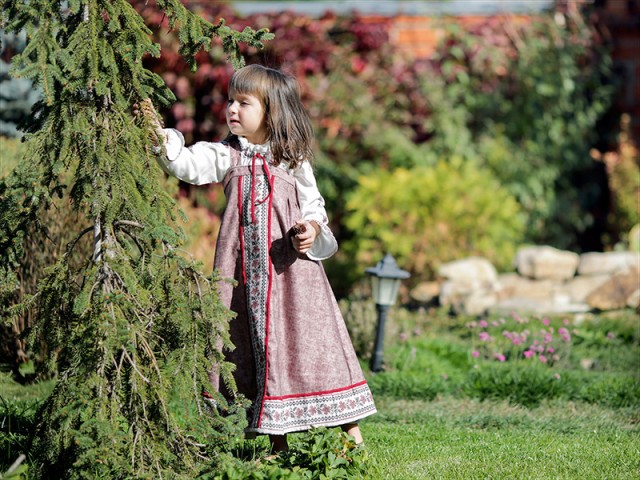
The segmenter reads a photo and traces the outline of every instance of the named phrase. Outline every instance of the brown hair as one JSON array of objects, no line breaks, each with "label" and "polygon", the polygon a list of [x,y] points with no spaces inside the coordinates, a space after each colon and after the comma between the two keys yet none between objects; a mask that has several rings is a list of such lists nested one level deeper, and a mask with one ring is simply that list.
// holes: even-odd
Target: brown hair
[{"label": "brown hair", "polygon": [[243,67],[234,73],[229,83],[229,94],[232,98],[237,94],[247,94],[254,95],[260,99],[265,112],[265,118],[267,130],[267,139],[270,144],[275,166],[285,161],[290,168],[296,168],[305,160],[310,161],[313,157],[312,145],[314,136],[313,129],[309,116],[301,101],[299,85],[295,78],[291,75],[278,70],[255,64]]}]

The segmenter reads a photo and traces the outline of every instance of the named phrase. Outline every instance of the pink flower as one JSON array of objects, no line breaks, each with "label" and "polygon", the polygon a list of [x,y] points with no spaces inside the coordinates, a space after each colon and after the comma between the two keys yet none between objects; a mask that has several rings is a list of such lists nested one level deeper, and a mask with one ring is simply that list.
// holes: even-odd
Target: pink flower
[{"label": "pink flower", "polygon": [[607,338],[610,340],[612,340],[616,338],[616,336],[614,332],[609,331],[607,334]]},{"label": "pink flower", "polygon": [[553,354],[555,351],[556,350],[552,347],[547,347],[547,353]]},{"label": "pink flower", "polygon": [[549,326],[550,322],[550,320],[546,317],[542,319],[542,322],[545,326]]},{"label": "pink flower", "polygon": [[531,350],[527,350],[523,353],[526,359],[530,358],[535,355],[535,352]]},{"label": "pink flower", "polygon": [[557,374],[554,374],[554,378],[558,380],[562,379],[561,378],[560,374],[559,373],[555,373]]},{"label": "pink flower", "polygon": [[539,355],[539,360],[543,363],[547,363],[547,357],[543,355]]},{"label": "pink flower", "polygon": [[558,331],[559,335],[560,334],[562,341],[566,342],[570,342],[571,340],[571,335],[568,330],[564,328],[560,328]]},{"label": "pink flower", "polygon": [[479,326],[483,328],[489,327],[488,326],[488,322],[486,320],[482,320],[479,322]]},{"label": "pink flower", "polygon": [[552,334],[548,333],[546,333],[544,337],[544,343],[548,343],[552,342],[553,338]]},{"label": "pink flower", "polygon": [[504,362],[506,359],[505,355],[504,355],[500,353],[496,352],[495,354],[494,352],[494,358],[499,361],[502,362]]},{"label": "pink flower", "polygon": [[477,358],[480,356],[480,352],[478,351],[472,351],[472,354],[471,352],[472,357]]},{"label": "pink flower", "polygon": [[491,341],[492,339],[490,335],[486,332],[481,332],[479,335],[479,339],[482,341]]}]

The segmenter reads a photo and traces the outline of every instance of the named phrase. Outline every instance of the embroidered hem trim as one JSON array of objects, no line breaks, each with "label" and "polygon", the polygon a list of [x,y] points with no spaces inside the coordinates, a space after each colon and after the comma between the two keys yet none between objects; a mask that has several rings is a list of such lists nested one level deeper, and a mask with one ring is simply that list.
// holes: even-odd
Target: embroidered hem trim
[{"label": "embroidered hem trim", "polygon": [[354,386],[327,393],[322,393],[300,396],[285,397],[281,399],[271,399],[267,397],[264,401],[260,424],[258,428],[249,427],[245,431],[268,434],[282,434],[295,431],[306,430],[315,426],[336,426],[354,422],[369,415],[376,413],[376,411],[371,393],[366,383],[361,383]]}]

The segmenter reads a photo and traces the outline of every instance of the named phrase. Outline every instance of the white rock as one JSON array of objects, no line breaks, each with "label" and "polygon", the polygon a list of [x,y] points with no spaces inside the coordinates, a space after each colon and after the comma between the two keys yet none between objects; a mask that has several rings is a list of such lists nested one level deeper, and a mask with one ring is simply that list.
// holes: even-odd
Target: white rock
[{"label": "white rock", "polygon": [[495,305],[490,308],[489,312],[503,315],[516,312],[542,315],[549,314],[578,313],[582,313],[590,311],[589,305],[582,303],[557,304],[549,300],[537,300],[529,298],[515,297],[510,298],[498,301]]},{"label": "white rock", "polygon": [[479,257],[471,257],[446,263],[441,265],[438,272],[439,276],[445,279],[454,281],[459,280],[463,281],[476,280],[482,282],[496,283],[498,275],[495,267],[486,259]]},{"label": "white rock", "polygon": [[640,253],[636,252],[625,251],[623,252],[591,252],[580,255],[580,259],[577,271],[579,275],[611,274],[625,271],[633,267],[640,269]]},{"label": "white rock", "polygon": [[629,295],[626,301],[626,306],[637,310],[640,306],[640,289],[637,289]]},{"label": "white rock", "polygon": [[567,279],[574,276],[579,262],[579,255],[573,252],[561,250],[548,246],[530,246],[520,248],[517,253],[515,261],[517,270],[521,275],[535,279]]},{"label": "white rock", "polygon": [[505,298],[515,297],[535,299],[539,300],[548,299],[552,297],[559,284],[551,280],[536,280],[521,276],[515,273],[507,273],[499,275],[498,283],[499,287],[500,297]]},{"label": "white rock", "polygon": [[491,287],[480,287],[469,282],[446,281],[441,284],[439,301],[441,305],[450,306],[455,313],[470,315],[480,315],[486,313],[491,306],[495,305],[498,299],[495,288]]},{"label": "white rock", "polygon": [[567,294],[572,302],[584,303],[588,295],[609,280],[610,275],[606,274],[599,275],[580,275],[568,280],[560,287],[559,292]]}]

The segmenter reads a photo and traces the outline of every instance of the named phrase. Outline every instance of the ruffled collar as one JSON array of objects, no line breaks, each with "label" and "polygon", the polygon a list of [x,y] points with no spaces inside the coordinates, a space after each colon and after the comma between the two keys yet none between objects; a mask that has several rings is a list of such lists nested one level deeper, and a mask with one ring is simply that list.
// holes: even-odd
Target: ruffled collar
[{"label": "ruffled collar", "polygon": [[250,155],[259,154],[265,155],[270,152],[270,144],[268,143],[260,144],[258,145],[250,143],[245,137],[237,136],[242,151]]}]

